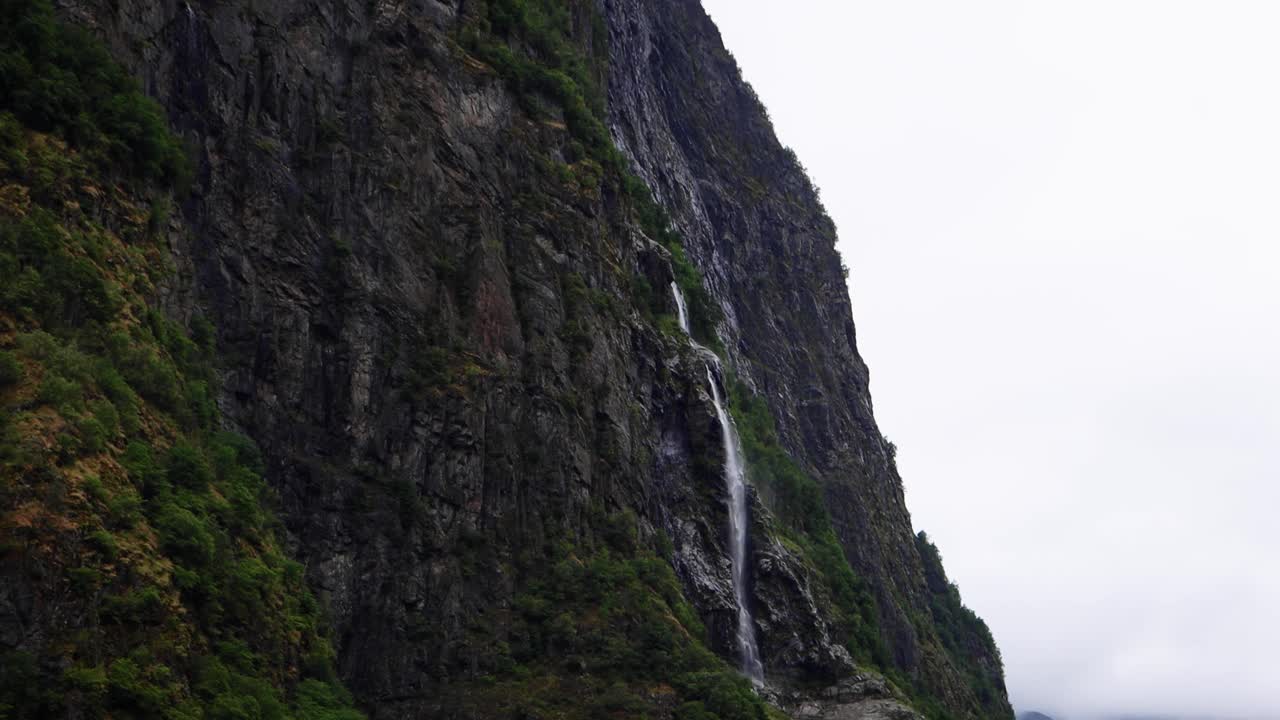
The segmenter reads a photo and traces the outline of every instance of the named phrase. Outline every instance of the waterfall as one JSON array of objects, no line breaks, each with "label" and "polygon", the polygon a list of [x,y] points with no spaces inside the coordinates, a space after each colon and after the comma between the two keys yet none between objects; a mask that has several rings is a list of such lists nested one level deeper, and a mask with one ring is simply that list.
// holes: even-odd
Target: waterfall
[{"label": "waterfall", "polygon": [[729,493],[730,544],[731,570],[735,598],[738,608],[737,640],[744,674],[758,686],[763,684],[763,667],[759,654],[754,623],[747,601],[747,549],[748,515],[744,456],[736,429],[727,411],[714,376],[708,366],[707,373],[718,420],[721,426],[725,457],[725,475]]},{"label": "waterfall", "polygon": [[[719,362],[713,353],[691,340],[694,346],[710,359],[706,371],[718,421],[721,426],[725,457],[724,473],[729,492],[729,520],[731,571],[734,595],[737,606],[737,625],[736,636],[743,672],[756,686],[762,686],[764,679],[763,666],[759,653],[754,622],[747,601],[747,538],[749,521],[746,490],[745,459],[736,429],[721,396],[719,387],[711,368],[712,363],[719,369]],[[686,302],[677,283],[673,281],[670,285],[677,307],[679,325],[686,334],[690,334],[690,324]]]},{"label": "waterfall", "polygon": [[687,306],[679,287],[675,281],[671,281],[670,285],[677,305],[679,326],[686,334],[690,334],[690,327]]}]

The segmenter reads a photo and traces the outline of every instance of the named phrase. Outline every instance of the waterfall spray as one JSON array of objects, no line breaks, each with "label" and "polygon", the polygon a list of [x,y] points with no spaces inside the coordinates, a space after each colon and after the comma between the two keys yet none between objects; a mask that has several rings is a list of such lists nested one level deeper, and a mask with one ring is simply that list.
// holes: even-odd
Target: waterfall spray
[{"label": "waterfall spray", "polygon": [[690,326],[687,305],[678,285],[674,280],[670,285],[674,296],[677,307],[679,325],[686,334],[690,334]]},{"label": "waterfall spray", "polygon": [[759,654],[754,623],[748,604],[747,571],[747,534],[749,521],[747,503],[745,468],[745,460],[736,428],[726,409],[714,376],[708,366],[707,373],[718,420],[721,426],[725,457],[725,475],[729,491],[730,542],[731,568],[735,598],[738,608],[737,639],[744,673],[757,685],[763,685],[763,667]]},{"label": "waterfall spray", "polygon": [[[725,457],[724,473],[728,488],[729,536],[732,581],[737,611],[737,624],[736,637],[743,673],[757,686],[763,685],[764,675],[758,647],[754,623],[748,603],[747,572],[747,545],[749,520],[746,489],[745,459],[736,429],[726,407],[710,363],[719,367],[719,362],[711,352],[694,342],[695,346],[710,358],[706,368],[707,376],[717,417],[721,428]],[[670,286],[676,302],[679,325],[686,334],[691,334],[687,305],[678,285],[673,281]]]}]

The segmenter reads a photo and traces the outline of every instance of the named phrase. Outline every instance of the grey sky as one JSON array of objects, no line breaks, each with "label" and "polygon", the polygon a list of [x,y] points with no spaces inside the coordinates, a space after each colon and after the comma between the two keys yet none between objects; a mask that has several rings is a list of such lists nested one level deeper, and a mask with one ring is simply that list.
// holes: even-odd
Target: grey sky
[{"label": "grey sky", "polygon": [[805,162],[838,226],[880,424],[896,445],[915,524],[934,536],[968,604],[988,620],[1002,648],[1015,706],[1077,717],[1116,711],[1280,717],[1280,590],[1274,530],[1280,505],[1280,332],[1280,2],[1156,0],[955,2],[703,0],[771,114],[780,136]]}]

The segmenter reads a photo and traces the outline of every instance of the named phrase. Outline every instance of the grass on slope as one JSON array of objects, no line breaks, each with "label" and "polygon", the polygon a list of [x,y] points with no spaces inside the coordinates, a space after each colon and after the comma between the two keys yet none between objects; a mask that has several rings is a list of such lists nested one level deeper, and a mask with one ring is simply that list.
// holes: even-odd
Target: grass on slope
[{"label": "grass on slope", "polygon": [[482,681],[443,688],[442,708],[463,717],[501,717],[588,720],[595,718],[673,717],[677,720],[765,720],[775,713],[756,695],[749,682],[706,647],[706,631],[682,593],[669,561],[639,543],[634,518],[626,513],[592,520],[604,541],[584,545],[561,541],[544,552],[531,552],[518,560],[516,570],[522,586],[502,624],[495,672]]},{"label": "grass on slope", "polygon": [[247,439],[221,431],[213,398],[213,333],[209,323],[195,319],[188,331],[148,304],[171,267],[165,240],[170,186],[187,173],[179,142],[165,128],[162,114],[86,34],[57,23],[47,0],[1,0],[0,5],[0,278],[0,468],[0,579],[25,592],[4,609],[23,613],[24,634],[9,633],[0,652],[0,717],[284,718],[350,720],[361,717],[334,676],[333,658],[320,608],[303,583],[303,567],[284,556],[256,448]]}]

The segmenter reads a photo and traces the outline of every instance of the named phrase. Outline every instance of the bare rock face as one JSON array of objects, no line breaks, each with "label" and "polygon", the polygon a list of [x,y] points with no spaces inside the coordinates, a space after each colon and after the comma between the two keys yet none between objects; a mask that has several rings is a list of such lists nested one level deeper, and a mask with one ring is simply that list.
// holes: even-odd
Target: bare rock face
[{"label": "bare rock face", "polygon": [[942,697],[956,713],[981,717],[1012,717],[994,647],[983,651],[992,693],[980,698],[932,628],[915,620],[932,616],[931,601],[890,444],[880,435],[872,411],[868,371],[857,350],[855,330],[833,226],[797,159],[777,141],[766,113],[699,4],[691,0],[601,0],[609,21],[612,62],[609,109],[614,139],[672,213],[726,318],[721,330],[734,370],[768,402],[790,455],[822,484],[835,529],[853,569],[872,584],[878,605],[880,626],[894,666]]},{"label": "bare rock face", "polygon": [[[532,116],[497,73],[462,49],[457,37],[474,3],[456,0],[237,3],[124,0],[58,0],[62,14],[93,29],[161,102],[197,161],[172,250],[181,272],[162,300],[177,317],[200,311],[214,321],[225,366],[222,412],[262,447],[292,546],[332,618],[342,678],[377,718],[419,717],[440,685],[493,673],[516,586],[514,559],[563,537],[590,538],[595,512],[631,511],[644,537],[669,537],[672,565],[719,654],[732,658],[735,609],[726,542],[720,443],[701,359],[682,339],[646,323],[634,300],[637,277],[657,289],[673,280],[668,252],[641,231],[625,198],[557,175],[576,153],[563,123]],[[571,3],[583,48],[607,48],[608,119],[615,142],[672,217],[724,318],[720,331],[732,370],[769,403],[787,451],[822,485],[845,555],[874,591],[892,664],[962,717],[1011,717],[996,659],[997,694],[979,700],[931,630],[929,595],[893,458],[875,423],[831,222],[796,159],[779,145],[765,114],[696,0],[600,0],[595,8]],[[753,604],[769,677],[832,684],[834,695],[782,701],[800,718],[918,718],[858,673],[812,589],[811,568],[776,538],[766,501],[753,504]]]},{"label": "bare rock face", "polygon": [[805,706],[795,711],[793,716],[799,720],[806,720],[811,718],[815,720],[923,720],[923,716],[899,702],[891,700],[861,700],[848,703],[839,703],[825,704],[817,702]]},{"label": "bare rock face", "polygon": [[791,695],[784,694],[779,697],[780,703],[796,720],[924,720],[921,715],[896,698],[884,678],[870,673],[856,673],[829,687],[818,692],[802,692]]},{"label": "bare rock face", "polygon": [[[855,666],[848,652],[833,635],[833,630],[824,620],[824,612],[812,586],[812,569],[804,565],[798,554],[787,548],[781,540],[768,511],[758,502],[754,505],[752,538],[757,538],[753,550],[754,603],[763,657],[768,659],[774,672],[773,680],[834,681],[853,673]],[[816,618],[817,622],[800,624],[793,621],[801,617]]]}]

